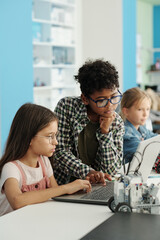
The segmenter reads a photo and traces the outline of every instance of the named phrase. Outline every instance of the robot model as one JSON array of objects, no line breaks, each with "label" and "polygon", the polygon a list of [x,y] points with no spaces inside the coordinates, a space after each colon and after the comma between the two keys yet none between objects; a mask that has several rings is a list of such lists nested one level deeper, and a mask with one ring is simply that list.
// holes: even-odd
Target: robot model
[{"label": "robot model", "polygon": [[152,184],[148,185],[145,183],[143,183],[141,175],[137,173],[137,174],[133,173],[135,174],[131,174],[125,175],[119,174],[119,176],[115,177],[114,186],[114,196],[112,196],[109,200],[108,205],[112,212],[139,212],[155,214],[159,214],[160,212],[160,184],[154,185],[156,184]]}]

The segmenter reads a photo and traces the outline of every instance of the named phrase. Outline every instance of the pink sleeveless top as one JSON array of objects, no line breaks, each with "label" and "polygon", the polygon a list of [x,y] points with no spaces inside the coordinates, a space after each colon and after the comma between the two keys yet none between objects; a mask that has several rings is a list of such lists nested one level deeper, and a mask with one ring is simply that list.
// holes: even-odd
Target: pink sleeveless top
[{"label": "pink sleeveless top", "polygon": [[17,166],[21,173],[22,177],[22,186],[21,191],[24,192],[40,190],[42,190],[50,187],[50,181],[47,175],[46,176],[46,171],[44,163],[40,157],[39,156],[39,161],[38,161],[42,168],[43,176],[43,177],[39,182],[32,184],[28,185],[26,184],[26,180],[23,168],[15,161],[12,161],[12,163],[13,163]]}]

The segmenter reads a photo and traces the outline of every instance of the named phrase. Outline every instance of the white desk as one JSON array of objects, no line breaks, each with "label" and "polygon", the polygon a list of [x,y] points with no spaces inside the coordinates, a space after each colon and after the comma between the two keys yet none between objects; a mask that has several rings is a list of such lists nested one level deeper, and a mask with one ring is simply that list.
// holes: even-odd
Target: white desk
[{"label": "white desk", "polygon": [[[0,240],[50,240],[78,240],[104,221],[113,215],[107,206],[100,205],[84,204],[72,203],[58,202],[51,200],[44,203],[32,205],[22,208],[0,217]],[[156,183],[160,182],[160,178],[155,177],[149,179],[148,183],[152,182]]]},{"label": "white desk", "polygon": [[102,206],[87,204],[69,203],[57,202],[52,200],[41,204],[31,205],[12,212],[1,217],[0,218],[0,239],[3,240],[43,240],[47,239],[56,240],[75,240],[79,239],[104,221],[108,218],[113,215],[107,206]]}]

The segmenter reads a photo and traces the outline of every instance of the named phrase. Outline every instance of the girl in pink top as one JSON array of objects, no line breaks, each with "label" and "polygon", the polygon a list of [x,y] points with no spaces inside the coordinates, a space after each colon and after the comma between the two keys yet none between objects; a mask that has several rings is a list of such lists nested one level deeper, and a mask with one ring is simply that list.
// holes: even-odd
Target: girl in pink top
[{"label": "girl in pink top", "polygon": [[48,157],[52,156],[58,143],[56,138],[57,134],[58,119],[52,111],[44,107],[34,104],[28,103],[21,106],[14,118],[12,123],[7,141],[5,150],[0,162],[0,215],[2,215],[30,204],[40,203],[46,201],[50,198],[65,194],[71,194],[82,189],[91,190],[91,186],[88,180],[81,180],[79,179],[73,182],[59,186],[58,185],[53,175],[53,171]]}]

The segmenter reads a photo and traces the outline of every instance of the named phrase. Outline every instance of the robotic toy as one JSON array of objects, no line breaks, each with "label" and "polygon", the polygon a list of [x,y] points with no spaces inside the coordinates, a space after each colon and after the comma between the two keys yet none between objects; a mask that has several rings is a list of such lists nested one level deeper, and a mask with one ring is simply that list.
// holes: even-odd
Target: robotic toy
[{"label": "robotic toy", "polygon": [[160,212],[160,186],[158,183],[157,185],[153,184],[148,185],[145,183],[143,183],[142,178],[140,174],[130,174],[126,175],[118,174],[120,175],[115,177],[114,186],[114,196],[112,196],[109,200],[108,205],[112,212],[130,212],[134,211],[135,212],[139,212],[155,214],[159,214]]}]

